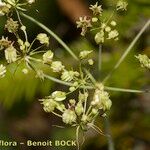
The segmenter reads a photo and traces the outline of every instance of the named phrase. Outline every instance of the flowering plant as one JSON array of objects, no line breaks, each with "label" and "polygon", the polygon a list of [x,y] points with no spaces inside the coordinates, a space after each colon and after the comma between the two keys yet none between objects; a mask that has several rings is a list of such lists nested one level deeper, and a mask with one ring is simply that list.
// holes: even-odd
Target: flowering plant
[{"label": "flowering plant", "polygon": [[[28,0],[24,3],[22,3],[18,0],[0,0],[0,16],[7,16],[7,21],[5,25],[5,29],[9,32],[15,35],[16,39],[15,41],[10,41],[8,37],[3,36],[0,40],[0,49],[2,53],[4,51],[6,61],[6,65],[0,63],[0,78],[4,78],[7,71],[7,65],[14,63],[16,63],[18,66],[23,63],[25,67],[21,70],[24,74],[28,74],[29,71],[35,71],[35,77],[40,78],[42,81],[46,78],[51,80],[57,83],[62,84],[69,87],[67,91],[63,91],[59,90],[53,92],[44,98],[40,99],[42,105],[45,112],[54,114],[62,119],[62,122],[75,128],[76,128],[76,133],[77,143],[78,149],[80,144],[79,141],[79,131],[85,132],[90,129],[94,130],[102,135],[105,135],[99,127],[95,125],[95,121],[98,116],[105,118],[107,118],[107,111],[109,111],[112,105],[112,102],[108,91],[120,91],[125,92],[144,93],[150,91],[144,90],[140,90],[122,89],[113,87],[109,87],[105,86],[105,82],[110,78],[112,74],[119,66],[125,58],[141,35],[149,25],[150,21],[148,21],[119,60],[111,72],[105,77],[103,81],[97,81],[93,76],[90,69],[86,69],[90,67],[88,66],[94,67],[94,61],[92,57],[93,50],[84,50],[80,52],[78,56],[61,40],[58,36],[45,26],[33,18],[25,14],[27,6],[35,2],[34,0]],[[94,38],[95,42],[99,45],[100,58],[99,67],[99,72],[101,68],[101,59],[102,47],[103,43],[109,40],[113,40],[117,41],[119,38],[119,33],[116,28],[117,22],[113,20],[113,14],[107,19],[103,19],[103,7],[97,3],[95,5],[91,5],[89,8],[92,12],[92,17],[83,16],[85,17],[79,17],[79,21],[77,21],[77,28],[81,28],[81,35],[84,36],[89,32],[94,32]],[[37,24],[57,40],[70,54],[78,63],[78,69],[67,69],[63,62],[55,59],[55,55],[53,51],[49,49],[50,40],[49,36],[45,33],[39,33],[32,42],[29,41],[26,26],[22,23],[21,16],[22,16]],[[150,60],[148,56],[139,54],[140,55],[135,56],[141,64],[141,66],[150,69]],[[39,63],[43,65],[47,65],[53,72],[59,75],[59,79],[49,75],[44,72],[38,65]],[[127,3],[123,0],[119,0],[117,3],[114,11],[123,11],[127,10]],[[71,99],[68,97],[75,92],[77,93],[77,98],[74,97]],[[17,17],[17,21],[13,19],[13,15],[16,13]],[[36,58],[37,54],[42,54],[43,54],[41,58]],[[35,48],[34,47],[35,42],[38,42],[39,46]],[[24,38],[20,37],[23,32]],[[92,91],[92,96],[89,95],[90,91]]]}]

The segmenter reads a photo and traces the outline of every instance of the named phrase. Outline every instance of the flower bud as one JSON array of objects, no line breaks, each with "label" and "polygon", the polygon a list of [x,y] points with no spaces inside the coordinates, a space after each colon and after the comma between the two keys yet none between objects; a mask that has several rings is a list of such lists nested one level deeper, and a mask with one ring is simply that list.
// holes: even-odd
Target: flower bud
[{"label": "flower bud", "polygon": [[106,26],[105,30],[106,32],[110,32],[111,30],[112,29],[108,26]]},{"label": "flower bud", "polygon": [[70,87],[69,90],[71,92],[75,91],[77,89],[74,87]]},{"label": "flower bud", "polygon": [[106,110],[110,110],[110,109],[112,105],[112,101],[109,99],[110,100],[105,100],[107,101],[103,102],[103,110],[105,111]]},{"label": "flower bud", "polygon": [[22,25],[20,29],[25,32],[26,30],[26,26],[23,25],[23,27]]},{"label": "flower bud", "polygon": [[0,66],[0,78],[6,77],[5,76],[6,72],[6,68],[2,63]]},{"label": "flower bud", "polygon": [[9,13],[10,11],[11,5],[5,3],[0,1],[0,16],[4,16],[4,15]]},{"label": "flower bud", "polygon": [[0,49],[7,48],[11,45],[11,41],[8,40],[8,37],[4,38],[2,35],[2,38],[0,40]]},{"label": "flower bud", "polygon": [[6,49],[5,50],[5,57],[8,63],[11,63],[16,61],[17,59],[17,53],[15,48],[11,45],[12,46],[10,46]]},{"label": "flower bud", "polygon": [[92,23],[93,21],[94,23],[98,21],[98,18],[97,17],[93,17],[92,19]]},{"label": "flower bud", "polygon": [[63,122],[67,124],[72,124],[76,122],[77,117],[74,111],[69,109],[67,110],[63,113],[62,118]]},{"label": "flower bud", "polygon": [[93,108],[91,113],[94,115],[96,115],[98,113],[98,109]]},{"label": "flower bud", "polygon": [[119,10],[123,10],[121,11],[127,10],[128,3],[127,2],[123,0],[119,0],[117,3],[116,9]]},{"label": "flower bud", "polygon": [[41,33],[37,35],[37,41],[38,39],[40,43],[43,44],[49,45],[49,39],[47,35],[48,34],[42,33]]},{"label": "flower bud", "polygon": [[56,101],[62,101],[66,99],[66,93],[61,91],[56,91],[52,93],[52,98]]},{"label": "flower bud", "polygon": [[85,17],[81,17],[80,16],[79,21],[76,22],[77,26],[77,28],[81,28],[82,29],[81,34],[83,37],[86,33],[88,28],[91,27],[92,27],[91,22],[91,20],[86,17],[88,16],[83,16]]},{"label": "flower bud", "polygon": [[83,113],[84,109],[82,103],[80,102],[78,102],[75,108],[75,111],[78,116],[79,116]]},{"label": "flower bud", "polygon": [[35,77],[37,78],[41,78],[39,79],[44,80],[44,74],[42,70],[37,70],[36,75]]},{"label": "flower bud", "polygon": [[76,87],[80,84],[78,83],[77,81],[73,83],[73,86]]},{"label": "flower bud", "polygon": [[89,119],[88,116],[83,114],[82,118],[81,119],[82,122],[87,123]]},{"label": "flower bud", "polygon": [[9,18],[6,23],[5,28],[11,33],[16,33],[18,29],[19,26],[18,21],[15,21],[11,18]]},{"label": "flower bud", "polygon": [[25,46],[28,47],[30,46],[30,43],[29,42],[25,42]]},{"label": "flower bud", "polygon": [[95,36],[95,41],[97,44],[104,43],[104,31],[102,31],[98,32]]},{"label": "flower bud", "polygon": [[28,74],[29,70],[25,68],[23,70],[22,68],[22,72],[25,74]]},{"label": "flower bud", "polygon": [[141,65],[141,67],[144,67],[150,69],[150,60],[147,55],[143,55],[139,54],[138,56],[135,56],[139,61]]},{"label": "flower bud", "polygon": [[87,58],[90,53],[92,53],[92,51],[90,51],[84,50],[86,51],[81,51],[79,55],[80,59],[84,59]]},{"label": "flower bud", "polygon": [[43,54],[43,63],[47,63],[47,64],[51,63],[54,55],[54,53],[50,50],[48,51],[47,52]]},{"label": "flower bud", "polygon": [[77,72],[72,71],[68,71],[66,70],[62,72],[61,79],[64,81],[69,82],[73,80],[75,76],[78,76]]},{"label": "flower bud", "polygon": [[26,1],[30,4],[35,3],[35,0],[28,0]]},{"label": "flower bud", "polygon": [[91,102],[91,106],[92,104],[95,108],[102,109],[105,111],[105,110],[109,110],[112,104],[111,100],[109,98],[109,94],[105,91],[97,89],[96,89],[93,97],[93,101]]},{"label": "flower bud", "polygon": [[106,39],[113,39],[117,38],[119,34],[117,30],[113,30],[108,33],[108,38]]},{"label": "flower bud", "polygon": [[52,68],[53,72],[59,72],[63,71],[65,67],[61,64],[63,63],[59,61],[53,61],[51,65],[51,70]]},{"label": "flower bud", "polygon": [[112,22],[110,23],[112,26],[116,26],[118,24],[114,21],[110,21]]},{"label": "flower bud", "polygon": [[88,61],[89,65],[93,65],[94,63],[93,59],[89,59]]},{"label": "flower bud", "polygon": [[57,103],[52,99],[43,99],[43,103],[42,101],[44,111],[49,113],[54,111],[55,107],[56,109]]},{"label": "flower bud", "polygon": [[94,16],[95,15],[101,15],[103,10],[101,5],[100,4],[99,6],[97,1],[95,5],[92,5],[88,8],[92,10]]}]

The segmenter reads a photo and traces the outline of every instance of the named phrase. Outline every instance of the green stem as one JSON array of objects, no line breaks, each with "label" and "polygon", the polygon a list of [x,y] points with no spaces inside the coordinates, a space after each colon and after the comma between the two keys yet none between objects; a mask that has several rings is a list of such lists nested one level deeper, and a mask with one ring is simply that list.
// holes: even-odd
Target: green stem
[{"label": "green stem", "polygon": [[[21,20],[18,10],[16,9],[17,16],[19,21],[22,27],[23,26],[24,26]],[[27,32],[23,30],[26,42],[28,42],[28,39]]]},{"label": "green stem", "polygon": [[99,72],[102,68],[102,45],[100,43],[99,48],[99,55],[98,62],[98,66]]},{"label": "green stem", "polygon": [[[148,90],[140,90],[126,89],[121,88],[111,87],[105,86],[105,88],[104,86],[105,90],[112,91],[121,92],[136,93],[149,93],[150,91]],[[63,81],[51,76],[44,74],[44,77],[54,82],[64,85],[69,86],[73,86],[73,83],[69,82],[67,82]],[[95,88],[92,86],[82,86],[79,88],[93,89]]]},{"label": "green stem", "polygon": [[52,111],[53,114],[61,118],[63,117],[57,113],[53,112]]},{"label": "green stem", "polygon": [[43,61],[40,59],[35,58],[31,57],[28,57],[29,59],[34,61],[37,62],[41,63]]},{"label": "green stem", "polygon": [[105,131],[107,135],[108,145],[108,150],[115,150],[113,140],[111,135],[110,124],[109,120],[106,116],[105,119],[105,130],[107,131]]},{"label": "green stem", "polygon": [[80,149],[79,138],[79,134],[80,126],[77,126],[76,131],[76,136],[77,148],[79,150]]},{"label": "green stem", "polygon": [[148,27],[150,24],[150,20],[147,21],[147,22],[140,31],[134,39],[129,46],[125,51],[114,67],[110,72],[105,78],[103,81],[104,82],[105,82],[111,77],[114,72],[120,65],[124,60],[129,53],[132,49],[134,45],[135,45],[137,41],[144,32]]},{"label": "green stem", "polygon": [[51,76],[44,74],[44,77],[54,82],[64,85],[69,86],[73,86],[73,84],[72,83],[63,81]]},{"label": "green stem", "polygon": [[36,54],[45,53],[47,51],[38,51],[36,52],[31,52],[29,56],[35,55]]},{"label": "green stem", "polygon": [[150,91],[148,90],[137,90],[129,89],[125,89],[113,87],[109,87],[105,86],[105,90],[113,91],[122,92],[136,93],[149,93]]},{"label": "green stem", "polygon": [[[107,125],[109,124],[109,120],[107,118],[107,123],[106,125],[105,123],[106,134],[109,134],[109,138],[107,135],[108,145],[108,150],[114,150],[114,145],[113,142],[114,144],[112,136],[110,133],[111,129],[110,130],[110,125]],[[101,70],[102,66],[101,61],[102,63],[102,45],[99,45],[99,57],[98,55],[99,64],[98,69],[101,76]],[[113,17],[114,12],[112,15]],[[100,80],[100,75],[99,78]],[[108,21],[109,23],[109,20]]]},{"label": "green stem", "polygon": [[76,60],[78,60],[78,58],[70,48],[57,36],[54,32],[44,25],[30,16],[27,15],[21,12],[19,13],[24,17],[28,19],[39,26],[47,32],[61,44],[65,49],[66,50],[69,52],[72,57]]},{"label": "green stem", "polygon": [[84,69],[85,72],[88,76],[93,84],[96,85],[97,82],[91,73],[86,69]]}]

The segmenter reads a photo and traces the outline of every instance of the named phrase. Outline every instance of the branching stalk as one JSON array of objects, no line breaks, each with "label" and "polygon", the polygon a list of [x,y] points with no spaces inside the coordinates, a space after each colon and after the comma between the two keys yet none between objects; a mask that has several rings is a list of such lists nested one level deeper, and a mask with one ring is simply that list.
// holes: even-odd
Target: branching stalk
[{"label": "branching stalk", "polygon": [[[139,90],[125,89],[121,88],[111,87],[105,86],[105,88],[104,86],[105,90],[112,91],[121,92],[136,93],[149,93],[150,91],[148,90]],[[44,77],[54,82],[64,85],[69,86],[73,86],[73,83],[69,82],[66,82],[58,79],[49,75],[44,74]],[[91,90],[95,88],[92,86],[83,86],[85,87],[81,86],[80,88],[92,89]]]}]

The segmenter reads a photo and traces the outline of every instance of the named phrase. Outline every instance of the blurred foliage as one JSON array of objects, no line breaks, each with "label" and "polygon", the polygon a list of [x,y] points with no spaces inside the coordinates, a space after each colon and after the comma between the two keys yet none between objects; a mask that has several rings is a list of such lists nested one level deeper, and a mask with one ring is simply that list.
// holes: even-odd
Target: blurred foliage
[{"label": "blurred foliage", "polygon": [[14,104],[19,103],[23,103],[21,102],[26,101],[29,103],[37,98],[37,96],[41,96],[40,97],[45,95],[48,94],[50,89],[53,84],[49,80],[41,81],[40,79],[36,78],[34,73],[29,71],[29,74],[27,75],[23,74],[22,70],[24,67],[24,65],[22,63],[19,67],[16,63],[15,65],[10,65],[6,68],[8,68],[8,72],[5,78],[1,79],[0,81],[0,85],[3,85],[1,86],[0,87],[0,101],[3,103],[4,107],[9,108],[13,106]]}]

